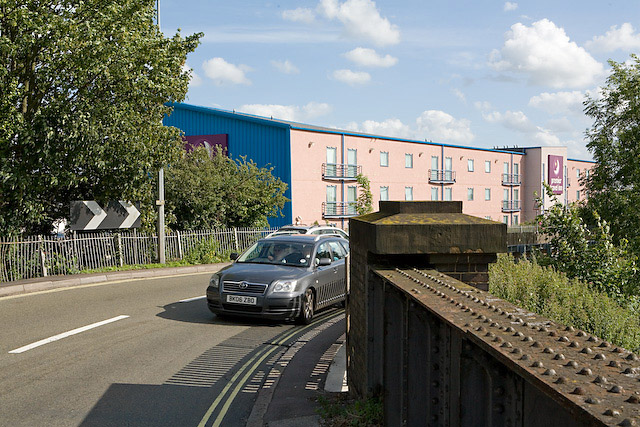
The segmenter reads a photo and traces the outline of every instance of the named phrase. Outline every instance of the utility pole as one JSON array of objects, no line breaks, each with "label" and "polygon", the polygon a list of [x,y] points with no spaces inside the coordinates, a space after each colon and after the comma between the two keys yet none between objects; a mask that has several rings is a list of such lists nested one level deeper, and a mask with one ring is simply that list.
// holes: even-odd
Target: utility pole
[{"label": "utility pole", "polygon": [[[156,203],[158,206],[158,260],[160,264],[164,264],[166,262],[165,255],[165,211],[164,207],[165,203],[164,192],[164,170],[161,166],[159,170],[158,179],[158,191],[159,197]],[[158,30],[160,30],[160,0],[156,0],[156,15]]]}]

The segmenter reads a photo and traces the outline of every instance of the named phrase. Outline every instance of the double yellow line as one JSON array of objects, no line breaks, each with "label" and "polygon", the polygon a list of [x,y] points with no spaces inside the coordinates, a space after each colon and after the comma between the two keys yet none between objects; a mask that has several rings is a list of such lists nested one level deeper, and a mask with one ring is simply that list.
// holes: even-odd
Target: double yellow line
[{"label": "double yellow line", "polygon": [[[293,336],[316,326],[317,324],[328,321],[342,314],[342,309],[341,311],[317,320],[310,324],[303,327],[295,328],[276,341],[272,342],[271,348],[258,352],[240,368],[223,389],[204,415],[197,427],[205,427],[212,415],[221,403],[228,391],[235,385],[235,387],[224,403],[212,425],[214,427],[219,427],[227,413],[230,406],[243,386],[244,386],[250,377],[265,359],[277,350],[283,344]],[[241,381],[237,380],[242,376]]]}]

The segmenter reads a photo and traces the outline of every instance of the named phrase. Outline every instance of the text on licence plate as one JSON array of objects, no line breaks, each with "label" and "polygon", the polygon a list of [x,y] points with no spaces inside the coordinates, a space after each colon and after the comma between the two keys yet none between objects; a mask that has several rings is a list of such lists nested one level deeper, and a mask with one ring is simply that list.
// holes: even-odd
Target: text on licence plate
[{"label": "text on licence plate", "polygon": [[231,295],[227,295],[227,302],[230,303],[244,304],[251,305],[256,305],[257,301],[256,297],[243,296]]}]

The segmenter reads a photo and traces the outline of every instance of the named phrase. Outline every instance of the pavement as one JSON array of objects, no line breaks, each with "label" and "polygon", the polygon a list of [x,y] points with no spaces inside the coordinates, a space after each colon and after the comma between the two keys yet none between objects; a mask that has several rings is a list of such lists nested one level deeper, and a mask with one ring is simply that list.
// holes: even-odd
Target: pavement
[{"label": "pavement", "polygon": [[[247,425],[251,427],[292,427],[299,426],[312,427],[321,425],[321,418],[315,410],[320,406],[317,400],[318,395],[348,392],[346,377],[345,330],[345,320],[342,318],[334,322],[311,340],[301,343],[286,364],[281,364],[273,386],[262,389],[259,393]],[[186,275],[218,271],[229,263],[190,266],[98,273],[63,276],[54,276],[4,283],[0,283],[0,297],[13,296],[35,292],[55,290],[70,287],[97,286],[114,282]]]}]

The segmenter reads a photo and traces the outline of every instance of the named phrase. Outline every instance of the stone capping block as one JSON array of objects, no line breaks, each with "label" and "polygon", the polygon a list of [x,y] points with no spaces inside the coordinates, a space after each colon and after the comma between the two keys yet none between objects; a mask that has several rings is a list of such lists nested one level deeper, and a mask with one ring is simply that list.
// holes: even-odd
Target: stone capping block
[{"label": "stone capping block", "polygon": [[502,253],[507,251],[506,224],[468,215],[462,213],[462,202],[432,202],[428,201],[410,202],[382,201],[380,205],[381,211],[356,217],[350,219],[350,234],[353,245],[361,245],[374,254],[388,255],[401,254],[463,254]]}]

